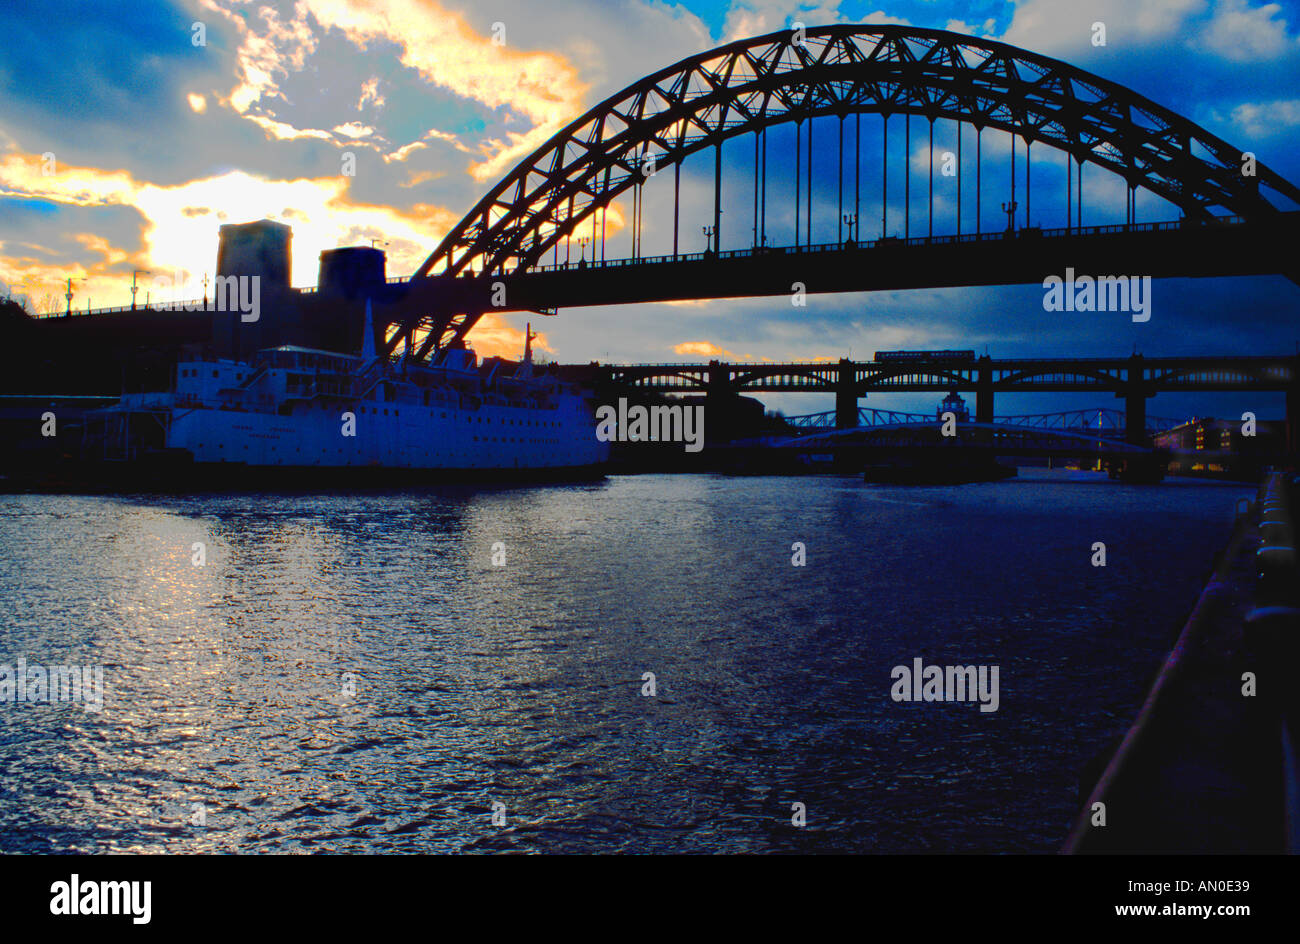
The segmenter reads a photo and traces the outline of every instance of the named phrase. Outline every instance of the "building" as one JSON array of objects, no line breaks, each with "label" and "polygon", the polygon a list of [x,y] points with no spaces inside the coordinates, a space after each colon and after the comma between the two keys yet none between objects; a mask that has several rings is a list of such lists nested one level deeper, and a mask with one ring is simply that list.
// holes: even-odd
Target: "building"
[{"label": "building", "polygon": [[1264,467],[1277,462],[1285,453],[1285,425],[1283,421],[1262,420],[1220,419],[1207,417],[1197,418],[1154,436],[1154,446],[1170,453],[1170,474],[1208,474],[1254,479]]},{"label": "building", "polygon": [[387,282],[385,252],[368,246],[342,247],[321,252],[316,288],[291,288],[291,227],[268,219],[220,226],[214,282],[205,285],[202,298],[155,299],[142,305],[60,317],[34,317],[14,305],[0,309],[0,392],[11,394],[62,394],[107,395],[168,387],[177,359],[202,355],[239,359],[265,348],[289,344],[354,354],[360,349],[366,300],[373,302],[377,335],[406,290],[406,284]]}]

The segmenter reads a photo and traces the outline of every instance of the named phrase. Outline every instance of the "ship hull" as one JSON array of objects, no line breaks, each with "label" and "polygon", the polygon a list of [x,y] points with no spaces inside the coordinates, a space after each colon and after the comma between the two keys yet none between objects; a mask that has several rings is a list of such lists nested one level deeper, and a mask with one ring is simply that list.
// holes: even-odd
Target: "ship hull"
[{"label": "ship hull", "polygon": [[197,360],[177,363],[174,390],[124,394],[115,406],[88,411],[59,437],[50,437],[7,477],[7,487],[63,491],[173,491],[415,487],[450,482],[515,482],[598,478],[611,448],[597,436],[593,404],[583,391],[534,374],[528,361],[508,375],[499,358],[479,365],[470,351],[455,348],[436,366],[396,365],[334,353],[286,346],[263,351],[254,362]]},{"label": "ship hull", "polygon": [[543,410],[502,406],[483,406],[473,409],[439,406],[363,403],[359,405],[300,404],[288,415],[215,409],[173,410],[165,441],[168,451],[191,455],[196,466],[228,466],[236,464],[268,470],[288,468],[352,469],[369,467],[413,471],[504,471],[583,467],[607,462],[610,447],[595,438],[594,424],[580,397],[566,396],[555,409]]}]

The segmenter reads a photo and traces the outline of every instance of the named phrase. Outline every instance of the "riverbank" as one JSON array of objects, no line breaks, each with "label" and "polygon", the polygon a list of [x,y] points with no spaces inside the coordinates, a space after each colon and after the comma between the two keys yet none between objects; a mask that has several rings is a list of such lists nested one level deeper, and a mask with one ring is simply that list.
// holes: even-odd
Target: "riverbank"
[{"label": "riverbank", "polygon": [[1291,677],[1300,625],[1296,596],[1300,592],[1293,533],[1295,485],[1275,474],[1241,515],[1213,573],[1129,730],[1110,755],[1096,760],[1084,776],[1085,800],[1064,849],[1071,853],[1278,853],[1297,852],[1296,823],[1300,821],[1294,729],[1294,685]]}]

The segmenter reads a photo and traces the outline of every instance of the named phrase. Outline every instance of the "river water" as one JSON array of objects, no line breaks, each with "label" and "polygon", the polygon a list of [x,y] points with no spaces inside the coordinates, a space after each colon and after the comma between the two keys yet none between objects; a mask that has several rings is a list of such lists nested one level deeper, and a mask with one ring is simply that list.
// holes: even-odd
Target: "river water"
[{"label": "river water", "polygon": [[[1024,469],[1017,480],[956,487],[910,488],[867,485],[852,477],[621,476],[583,485],[334,494],[95,497],[0,496],[0,664],[103,667],[103,706],[0,700],[0,851],[63,851],[1054,852],[1076,807],[1079,770],[1130,721],[1230,532],[1234,503],[1249,487],[1181,481],[1130,487],[1087,473]],[[952,702],[894,702],[891,668],[924,664],[999,666],[999,710]],[[1106,567],[1092,566],[1094,541],[1106,544]],[[806,565],[792,565],[794,542],[805,545]]]}]

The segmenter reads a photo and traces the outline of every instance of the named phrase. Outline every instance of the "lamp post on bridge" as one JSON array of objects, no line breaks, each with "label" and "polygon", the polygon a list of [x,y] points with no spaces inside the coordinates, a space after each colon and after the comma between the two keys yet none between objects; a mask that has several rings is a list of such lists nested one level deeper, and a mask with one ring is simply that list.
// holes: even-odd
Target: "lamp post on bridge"
[{"label": "lamp post on bridge", "polygon": [[857,222],[857,214],[847,213],[843,215],[843,221],[846,225],[849,231],[847,245],[855,245],[854,234],[854,228]]},{"label": "lamp post on bridge", "polygon": [[716,226],[709,226],[702,226],[702,232],[706,237],[706,246],[705,255],[711,254],[713,245],[712,240],[713,237],[716,233]]},{"label": "lamp post on bridge", "polygon": [[1013,233],[1015,228],[1014,223],[1014,216],[1018,206],[1018,202],[1014,200],[1001,203],[1002,211],[1007,214],[1008,220],[1007,233]]},{"label": "lamp post on bridge", "polygon": [[[67,301],[66,316],[71,317],[71,301],[74,296],[73,285],[74,277],[68,277],[66,281],[67,283],[65,297]],[[85,277],[76,279],[76,281],[86,281]]]},{"label": "lamp post on bridge", "polygon": [[141,274],[151,274],[149,270],[141,270],[135,269],[132,274],[132,283],[130,289],[132,300],[131,307],[132,311],[136,310],[136,298],[138,289],[137,280],[137,276]]}]

